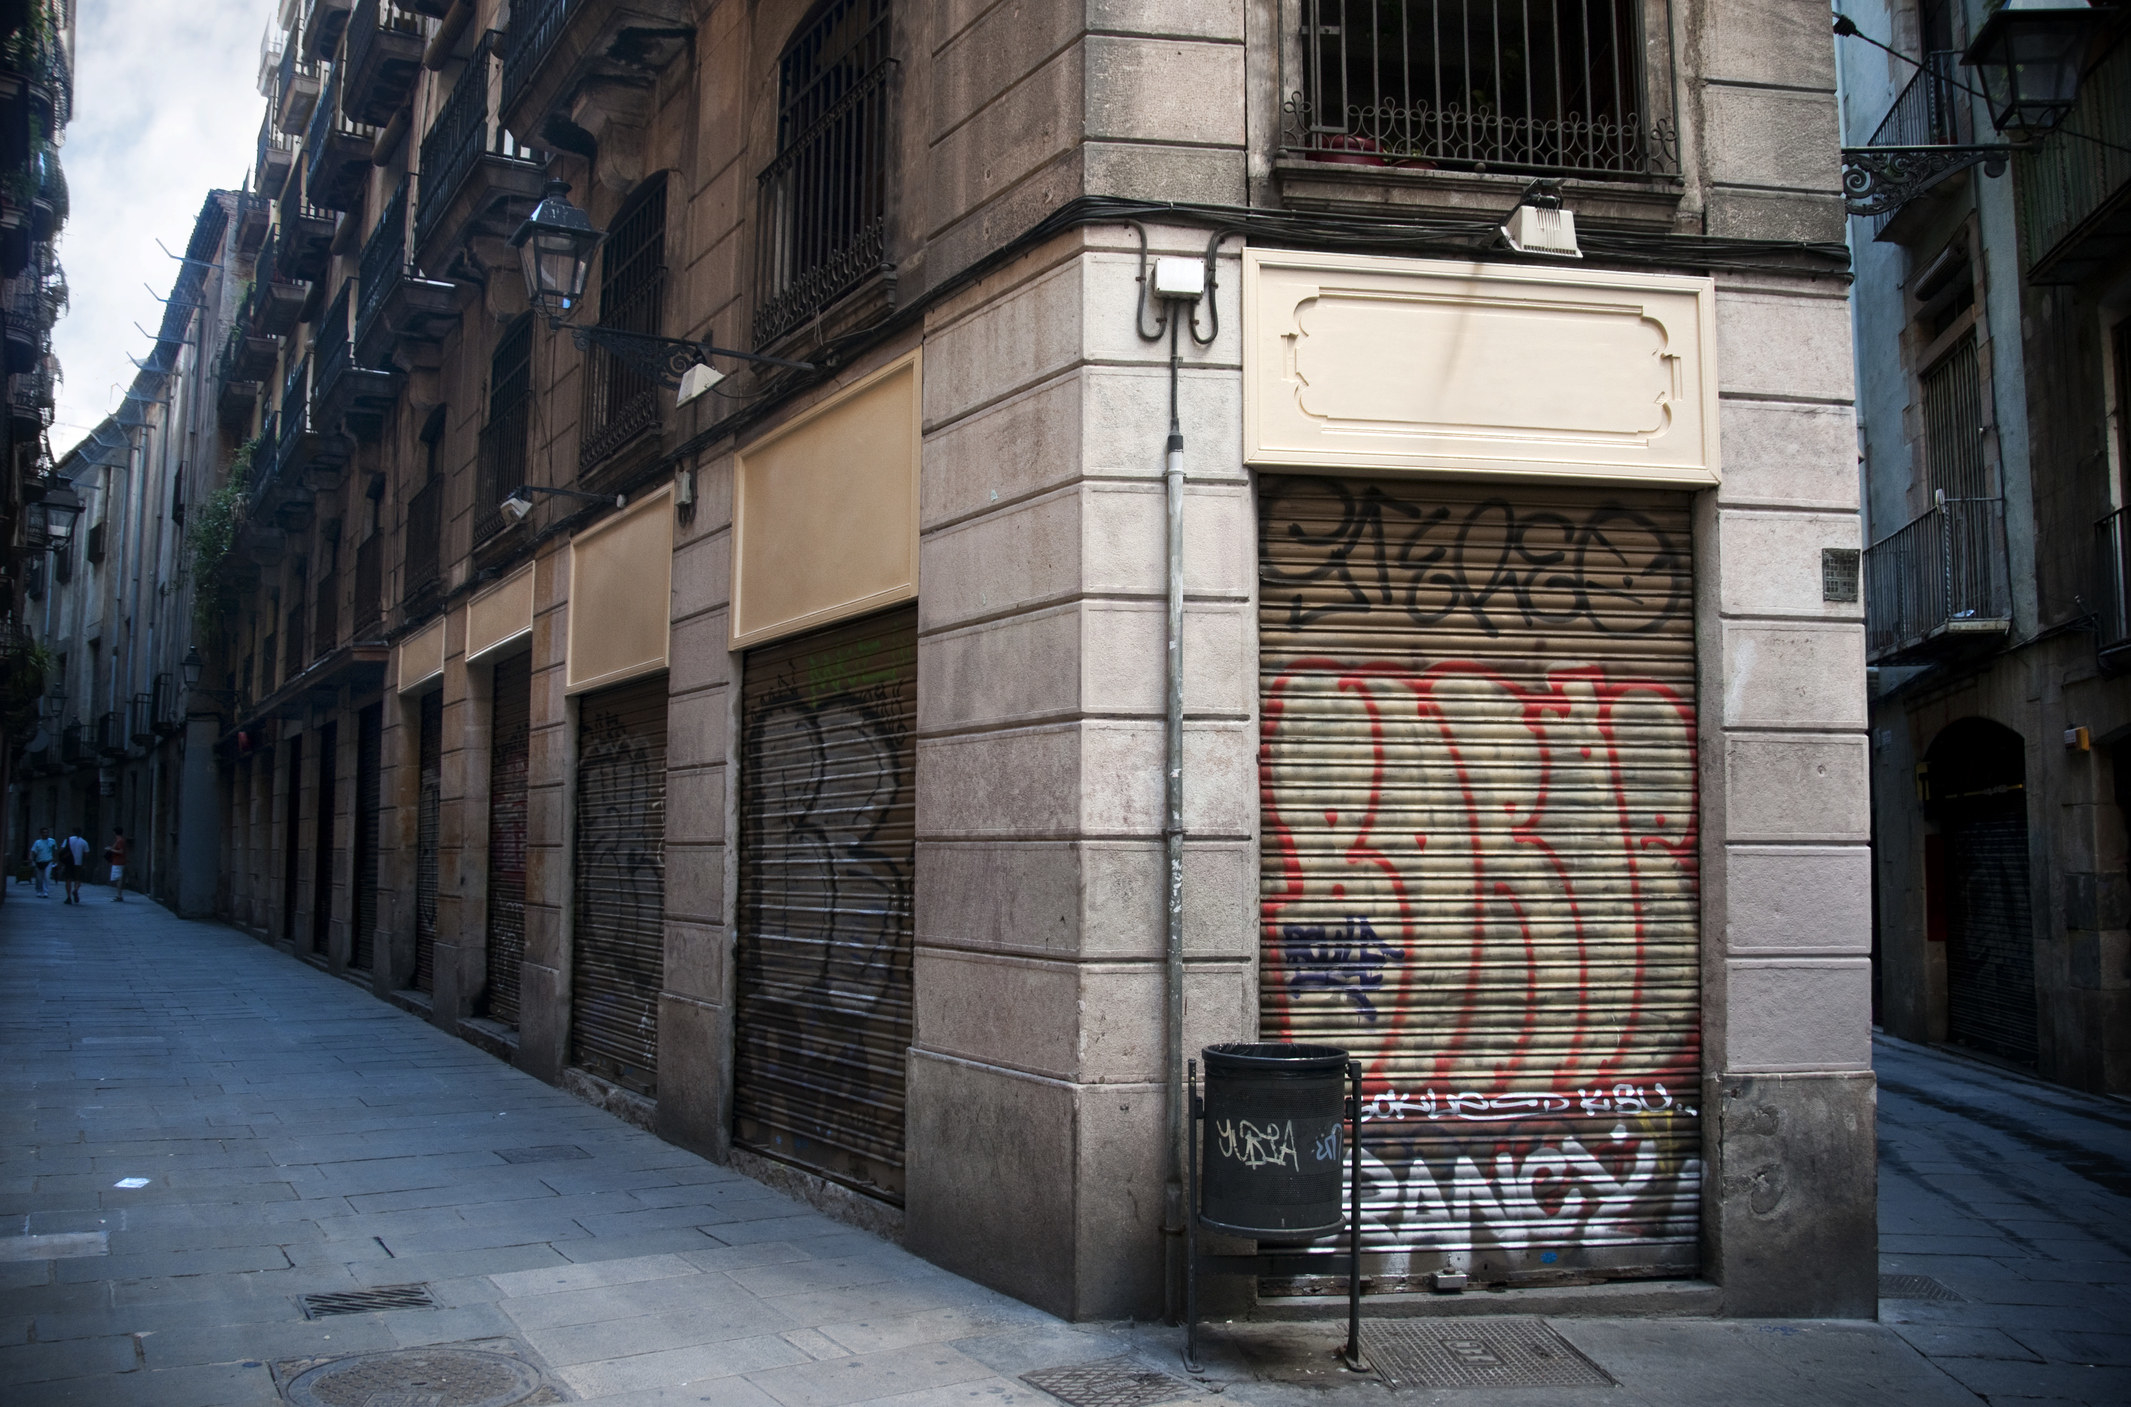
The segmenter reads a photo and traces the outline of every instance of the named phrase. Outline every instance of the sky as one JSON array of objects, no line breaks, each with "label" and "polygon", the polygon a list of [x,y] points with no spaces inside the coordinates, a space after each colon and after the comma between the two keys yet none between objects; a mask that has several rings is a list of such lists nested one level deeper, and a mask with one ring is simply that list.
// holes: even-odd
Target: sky
[{"label": "sky", "polygon": [[135,327],[155,329],[164,310],[143,284],[166,297],[180,266],[158,249],[157,240],[181,254],[210,187],[238,188],[252,165],[264,102],[256,88],[260,40],[274,7],[271,0],[82,0],[78,8],[74,109],[60,152],[72,209],[58,246],[72,305],[53,333],[63,380],[50,442],[58,457],[114,410],[153,339]]}]

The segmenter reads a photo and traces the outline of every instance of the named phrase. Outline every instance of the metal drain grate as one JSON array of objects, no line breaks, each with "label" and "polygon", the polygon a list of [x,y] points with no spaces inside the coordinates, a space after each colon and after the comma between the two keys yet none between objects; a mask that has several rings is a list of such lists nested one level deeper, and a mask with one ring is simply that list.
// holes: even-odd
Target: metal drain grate
[{"label": "metal drain grate", "polygon": [[1023,1373],[1021,1380],[1074,1407],[1147,1407],[1197,1396],[1196,1390],[1187,1382],[1143,1366],[1129,1358],[1122,1357],[1090,1363]]},{"label": "metal drain grate", "polygon": [[426,1283],[379,1287],[357,1291],[316,1293],[302,1296],[301,1301],[306,1319],[312,1319],[385,1310],[438,1307]]},{"label": "metal drain grate", "polygon": [[594,1156],[583,1148],[572,1145],[549,1145],[536,1147],[501,1150],[495,1150],[497,1156],[509,1163],[517,1164],[556,1161],[588,1159]]},{"label": "metal drain grate", "polygon": [[1367,1320],[1362,1325],[1362,1345],[1367,1358],[1386,1383],[1393,1388],[1544,1387],[1611,1386],[1612,1379],[1547,1325],[1537,1319],[1460,1319]]},{"label": "metal drain grate", "polygon": [[1881,1299],[1912,1300],[1960,1301],[1964,1297],[1933,1277],[1919,1274],[1880,1274],[1878,1284],[1878,1294]]},{"label": "metal drain grate", "polygon": [[289,1374],[282,1383],[283,1397],[294,1407],[527,1407],[564,1401],[562,1395],[545,1382],[539,1369],[515,1354],[490,1347],[440,1346],[370,1353],[329,1360],[276,1365]]}]

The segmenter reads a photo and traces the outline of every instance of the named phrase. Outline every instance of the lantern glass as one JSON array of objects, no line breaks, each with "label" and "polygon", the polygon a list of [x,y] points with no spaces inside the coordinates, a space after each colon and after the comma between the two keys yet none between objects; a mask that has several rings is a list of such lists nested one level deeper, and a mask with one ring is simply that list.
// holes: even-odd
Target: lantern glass
[{"label": "lantern glass", "polygon": [[519,249],[527,296],[533,306],[554,322],[567,318],[582,300],[592,257],[605,232],[593,228],[586,213],[567,199],[568,184],[552,180],[541,203],[512,236],[511,243]]},{"label": "lantern glass", "polygon": [[1962,58],[1963,64],[1974,68],[1982,83],[1994,127],[2001,132],[2045,133],[2059,125],[2073,104],[2094,19],[2089,6],[2009,0],[1989,17]]}]

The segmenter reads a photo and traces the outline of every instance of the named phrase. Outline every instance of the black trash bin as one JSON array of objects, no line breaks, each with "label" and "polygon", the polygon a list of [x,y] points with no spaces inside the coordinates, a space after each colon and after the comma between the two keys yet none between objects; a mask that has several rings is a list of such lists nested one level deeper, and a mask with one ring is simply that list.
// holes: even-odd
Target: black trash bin
[{"label": "black trash bin", "polygon": [[1342,1174],[1348,1052],[1332,1047],[1283,1043],[1230,1043],[1206,1046],[1200,1220],[1210,1228],[1263,1240],[1300,1241],[1334,1232],[1344,1224]]}]

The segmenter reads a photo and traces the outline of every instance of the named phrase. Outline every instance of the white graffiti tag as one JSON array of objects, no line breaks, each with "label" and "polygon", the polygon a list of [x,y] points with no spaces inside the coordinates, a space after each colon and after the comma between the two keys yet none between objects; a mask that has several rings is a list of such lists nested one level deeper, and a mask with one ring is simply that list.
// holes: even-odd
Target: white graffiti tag
[{"label": "white graffiti tag", "polygon": [[1409,1093],[1387,1091],[1367,1098],[1363,1110],[1364,1122],[1449,1119],[1476,1122],[1503,1122],[1564,1113],[1574,1108],[1589,1115],[1663,1114],[1676,1112],[1692,1118],[1694,1109],[1676,1103],[1662,1082],[1646,1086],[1623,1083],[1608,1089],[1601,1087],[1577,1090],[1573,1095],[1549,1092],[1488,1095],[1473,1091],[1440,1093],[1432,1089]]},{"label": "white graffiti tag", "polygon": [[1293,1124],[1268,1123],[1262,1127],[1246,1120],[1222,1120],[1215,1126],[1219,1139],[1219,1154],[1238,1161],[1250,1168],[1287,1165],[1300,1172],[1299,1158],[1296,1151]]}]

